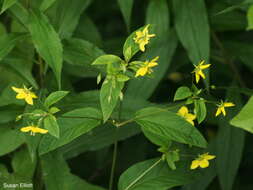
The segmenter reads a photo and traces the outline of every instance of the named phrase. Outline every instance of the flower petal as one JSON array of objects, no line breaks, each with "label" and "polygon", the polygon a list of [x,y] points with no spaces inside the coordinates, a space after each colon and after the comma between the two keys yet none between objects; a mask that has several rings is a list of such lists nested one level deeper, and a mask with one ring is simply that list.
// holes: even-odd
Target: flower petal
[{"label": "flower petal", "polygon": [[211,64],[208,64],[204,65],[199,65],[199,68],[203,70],[204,69],[206,69],[211,66]]},{"label": "flower petal", "polygon": [[198,160],[193,160],[191,164],[190,169],[193,169],[191,170],[198,168],[200,163],[200,161]]},{"label": "flower petal", "polygon": [[185,117],[185,116],[188,112],[188,108],[186,106],[182,106],[178,111],[177,113],[179,113],[177,114],[183,117]]},{"label": "flower petal", "polygon": [[19,130],[22,132],[27,132],[31,131],[33,127],[31,126],[26,126],[28,127],[24,127]]},{"label": "flower petal", "polygon": [[209,161],[206,159],[201,160],[199,162],[199,166],[202,168],[207,168],[209,165]]},{"label": "flower petal", "polygon": [[221,109],[222,108],[218,107],[215,115],[216,117],[221,114]]},{"label": "flower petal", "polygon": [[25,98],[25,100],[28,104],[33,105],[33,98],[29,95],[28,94]]},{"label": "flower petal", "polygon": [[24,91],[22,88],[17,88],[13,86],[11,87],[12,89],[13,90],[18,93],[20,93]]},{"label": "flower petal", "polygon": [[37,127],[34,127],[32,130],[32,132],[37,133],[45,134],[48,133],[48,130]]},{"label": "flower petal", "polygon": [[231,107],[235,106],[235,104],[231,102],[224,102],[223,106],[226,107]]}]

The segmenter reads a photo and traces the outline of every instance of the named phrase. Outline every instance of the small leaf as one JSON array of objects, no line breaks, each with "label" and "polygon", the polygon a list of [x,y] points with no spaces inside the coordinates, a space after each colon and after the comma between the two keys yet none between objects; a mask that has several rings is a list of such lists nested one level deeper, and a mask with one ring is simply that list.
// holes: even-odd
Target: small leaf
[{"label": "small leaf", "polygon": [[172,170],[175,170],[176,168],[175,162],[179,161],[180,159],[179,155],[178,150],[173,150],[175,151],[170,151],[165,154],[167,163]]},{"label": "small leaf", "polygon": [[40,6],[40,10],[43,12],[47,10],[48,8],[54,4],[56,0],[43,0]]},{"label": "small leaf", "polygon": [[45,129],[47,129],[49,133],[57,138],[59,138],[59,126],[58,126],[56,118],[52,115],[48,115],[44,120],[44,125]]},{"label": "small leaf", "polygon": [[60,111],[60,109],[56,107],[52,107],[49,109],[49,113],[54,114]]},{"label": "small leaf", "polygon": [[199,124],[205,119],[207,111],[206,110],[205,100],[203,99],[197,99],[199,100],[194,100],[194,104],[195,110],[197,117],[198,122]]},{"label": "small leaf", "polygon": [[103,55],[97,58],[92,64],[93,65],[103,65],[115,63],[119,63],[122,62],[121,58],[117,56],[113,55],[106,54],[108,55]]},{"label": "small leaf", "polygon": [[100,102],[102,110],[104,123],[105,122],[106,122],[110,116],[113,111],[113,110],[117,104],[122,88],[123,90],[124,83],[122,82],[117,81],[115,78],[107,78],[103,83],[103,84],[100,91]]},{"label": "small leaf", "polygon": [[52,105],[56,103],[66,96],[69,92],[67,91],[58,91],[51,93],[45,100],[44,105],[47,109],[48,108]]},{"label": "small leaf", "polygon": [[191,91],[188,87],[182,86],[183,87],[179,87],[176,92],[174,97],[174,101],[179,100],[181,100],[189,97],[192,96],[192,92]]}]

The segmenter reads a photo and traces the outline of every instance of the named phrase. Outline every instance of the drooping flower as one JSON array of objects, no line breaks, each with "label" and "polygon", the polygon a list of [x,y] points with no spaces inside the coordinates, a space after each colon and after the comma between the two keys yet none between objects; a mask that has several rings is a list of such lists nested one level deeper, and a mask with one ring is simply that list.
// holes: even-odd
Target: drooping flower
[{"label": "drooping flower", "polygon": [[211,160],[215,158],[217,156],[213,155],[209,155],[209,153],[206,153],[199,155],[197,159],[193,160],[191,164],[190,169],[193,169],[191,170],[198,168],[198,167],[203,168],[207,168],[209,165],[209,160]]},{"label": "drooping flower", "polygon": [[196,115],[189,113],[188,108],[186,106],[182,106],[178,111],[177,114],[182,117],[187,121],[193,125],[194,125],[193,119],[194,120],[196,119]]},{"label": "drooping flower", "polygon": [[145,44],[146,46],[149,42],[150,38],[155,36],[155,34],[149,34],[148,27],[151,25],[147,25],[142,31],[137,31],[136,33],[136,37],[133,38],[135,42],[135,43],[139,44],[139,46],[140,50],[144,52],[145,50]]},{"label": "drooping flower", "polygon": [[224,102],[222,100],[220,104],[219,104],[215,115],[216,117],[222,113],[225,117],[226,115],[225,107],[231,107],[235,106],[235,104],[231,102]]},{"label": "drooping flower", "polygon": [[31,92],[30,89],[28,89],[25,85],[24,88],[17,88],[13,86],[12,89],[16,92],[17,92],[16,98],[19,99],[24,99],[28,104],[33,105],[33,98],[37,98],[38,97],[34,94],[36,93]]},{"label": "drooping flower", "polygon": [[200,62],[197,66],[195,64],[195,70],[194,68],[193,73],[195,73],[196,84],[197,83],[198,83],[201,77],[204,79],[205,79],[205,73],[204,75],[203,70],[208,68],[208,66],[209,68],[211,64],[204,64],[205,62],[204,60]]},{"label": "drooping flower", "polygon": [[33,134],[33,136],[37,133],[44,134],[48,133],[48,130],[37,127],[37,126],[32,125],[30,126],[24,127],[20,129],[22,133],[23,132],[30,132],[32,136]]},{"label": "drooping flower", "polygon": [[159,56],[156,57],[149,62],[150,61],[145,61],[143,65],[143,66],[140,67],[136,72],[135,78],[136,77],[140,76],[144,76],[144,75],[152,73],[154,71],[150,68],[157,66],[158,65],[157,61],[159,58]]}]

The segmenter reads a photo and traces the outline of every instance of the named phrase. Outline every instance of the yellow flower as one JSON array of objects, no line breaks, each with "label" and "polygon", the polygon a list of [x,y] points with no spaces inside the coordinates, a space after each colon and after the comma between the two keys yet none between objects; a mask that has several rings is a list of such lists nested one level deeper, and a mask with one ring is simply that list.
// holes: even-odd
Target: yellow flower
[{"label": "yellow flower", "polygon": [[193,160],[191,164],[190,169],[195,169],[199,167],[203,168],[207,168],[209,165],[209,160],[211,160],[215,158],[217,156],[211,155],[208,154],[210,153],[204,153],[206,154],[199,155],[197,159]]},{"label": "yellow flower", "polygon": [[202,70],[207,69],[209,67],[210,67],[211,64],[204,64],[205,62],[204,60],[202,61],[196,66],[195,67],[194,71],[192,72],[195,73],[196,84],[197,83],[198,83],[201,77],[204,79],[205,79],[205,75]]},{"label": "yellow flower", "polygon": [[188,108],[186,106],[182,106],[178,111],[177,114],[182,117],[187,121],[193,125],[194,125],[193,119],[194,120],[196,119],[196,115],[189,113]]},{"label": "yellow flower", "polygon": [[155,36],[155,34],[149,34],[148,31],[149,33],[148,29],[149,25],[148,25],[142,30],[144,31],[137,31],[136,33],[136,37],[133,38],[135,42],[135,43],[139,44],[139,46],[140,50],[144,52],[145,50],[145,45],[149,43],[150,38]]},{"label": "yellow flower", "polygon": [[225,117],[226,115],[225,107],[231,107],[235,106],[235,104],[231,102],[223,102],[222,100],[221,104],[219,104],[215,115],[216,117],[222,113]]},{"label": "yellow flower", "polygon": [[34,94],[36,93],[31,92],[29,88],[28,90],[24,85],[24,88],[20,88],[12,87],[13,90],[18,93],[16,96],[17,99],[24,99],[28,104],[33,105],[33,98],[37,98],[38,97]]},{"label": "yellow flower", "polygon": [[48,133],[48,130],[40,128],[36,126],[30,125],[32,126],[29,126],[21,128],[21,132],[30,132],[32,136],[33,135],[34,137],[35,133],[45,134]]},{"label": "yellow flower", "polygon": [[157,66],[159,64],[156,62],[159,58],[159,56],[156,57],[149,62],[150,61],[145,61],[142,67],[139,68],[136,72],[136,73],[135,77],[142,76],[146,75],[147,73],[149,74],[153,72],[154,71],[150,68]]}]

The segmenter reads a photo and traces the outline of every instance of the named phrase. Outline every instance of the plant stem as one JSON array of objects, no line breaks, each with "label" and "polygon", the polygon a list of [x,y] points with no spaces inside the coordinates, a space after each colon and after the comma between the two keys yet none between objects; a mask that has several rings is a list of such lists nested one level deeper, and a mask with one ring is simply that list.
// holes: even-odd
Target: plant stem
[{"label": "plant stem", "polygon": [[116,139],[114,143],[113,157],[111,171],[110,175],[109,190],[112,190],[113,189],[113,185],[114,177],[115,169],[117,157],[117,150],[118,142]]},{"label": "plant stem", "polygon": [[162,158],[161,158],[157,161],[146,170],[138,177],[123,190],[128,190],[133,186],[143,177],[151,170],[162,161]]}]

